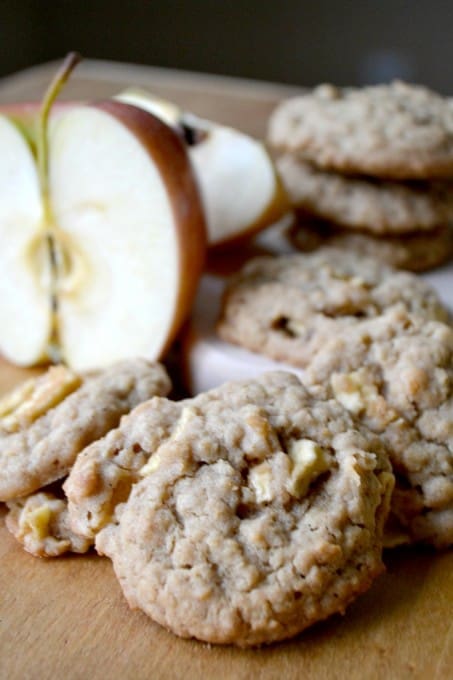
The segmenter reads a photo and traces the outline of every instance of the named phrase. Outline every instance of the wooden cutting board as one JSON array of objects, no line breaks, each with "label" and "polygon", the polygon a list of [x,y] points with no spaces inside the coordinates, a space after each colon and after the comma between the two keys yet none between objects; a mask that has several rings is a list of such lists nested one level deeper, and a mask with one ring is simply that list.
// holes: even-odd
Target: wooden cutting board
[{"label": "wooden cutting board", "polygon": [[[386,556],[387,571],[364,596],[351,606],[344,617],[336,616],[314,627],[294,640],[265,649],[248,651],[211,646],[177,638],[152,622],[139,612],[130,612],[123,598],[109,561],[93,555],[67,557],[54,560],[40,560],[23,552],[4,528],[4,506],[0,506],[0,680],[44,680],[55,678],[73,680],[165,678],[259,680],[275,678],[317,680],[330,679],[420,679],[441,680],[453,678],[453,552],[436,553],[419,549],[393,551]],[[295,92],[295,88],[106,62],[86,61],[75,73],[64,94],[66,98],[84,98],[108,96],[129,85],[148,87],[162,96],[170,98],[197,113],[238,127],[254,135],[263,135],[268,114],[279,99]],[[40,97],[56,65],[47,64],[0,81],[0,102],[25,101]],[[0,359],[0,395],[34,372],[10,366]]]}]

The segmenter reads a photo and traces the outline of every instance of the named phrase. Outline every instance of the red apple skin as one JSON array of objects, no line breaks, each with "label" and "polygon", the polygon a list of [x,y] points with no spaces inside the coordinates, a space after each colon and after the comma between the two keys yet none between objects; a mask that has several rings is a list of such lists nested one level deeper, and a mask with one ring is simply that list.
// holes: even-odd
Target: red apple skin
[{"label": "red apple skin", "polygon": [[207,230],[202,201],[196,180],[184,142],[175,131],[151,114],[134,106],[113,100],[108,100],[87,104],[109,114],[118,120],[134,134],[157,166],[170,198],[175,221],[179,248],[179,265],[182,276],[173,320],[167,341],[160,354],[159,359],[166,353],[190,311],[204,266],[207,240]]}]

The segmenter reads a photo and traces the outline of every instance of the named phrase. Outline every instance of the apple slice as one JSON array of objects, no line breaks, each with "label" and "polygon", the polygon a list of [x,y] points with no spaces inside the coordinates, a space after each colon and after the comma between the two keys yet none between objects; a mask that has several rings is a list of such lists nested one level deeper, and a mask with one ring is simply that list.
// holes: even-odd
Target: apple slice
[{"label": "apple slice", "polygon": [[50,254],[46,234],[43,228],[43,211],[38,174],[32,151],[27,141],[13,122],[4,116],[0,116],[0,189],[1,193],[0,208],[0,352],[8,359],[20,365],[35,364],[47,358],[47,349],[52,329],[52,300],[49,294],[50,282]]},{"label": "apple slice", "polygon": [[137,355],[158,358],[165,352],[188,312],[203,265],[205,235],[202,209],[197,189],[183,144],[175,133],[155,117],[130,105],[113,101],[90,106],[80,106],[60,115],[49,132],[49,186],[55,223],[55,237],[59,266],[57,290],[58,310],[58,338],[64,361],[77,370],[101,366],[123,357]]},{"label": "apple slice", "polygon": [[183,111],[174,104],[150,95],[142,90],[131,89],[117,95],[116,99],[133,104],[146,110],[159,117],[184,135],[201,189],[208,227],[208,241],[210,246],[224,245],[253,234],[275,222],[289,209],[289,204],[273,163],[264,145],[251,137],[230,127],[222,126]]},{"label": "apple slice", "polygon": [[172,102],[160,98],[141,88],[130,87],[112,98],[115,100],[121,101],[135,106],[148,112],[162,120],[168,125],[172,127],[178,128],[182,119],[184,114],[181,108]]},{"label": "apple slice", "polygon": [[182,121],[186,131],[192,131],[191,138],[201,140],[190,148],[190,154],[201,188],[208,224],[209,242],[211,246],[219,246],[240,238],[254,234],[278,220],[289,207],[273,164],[263,144],[248,136],[232,128],[217,125],[191,115],[186,115]]}]

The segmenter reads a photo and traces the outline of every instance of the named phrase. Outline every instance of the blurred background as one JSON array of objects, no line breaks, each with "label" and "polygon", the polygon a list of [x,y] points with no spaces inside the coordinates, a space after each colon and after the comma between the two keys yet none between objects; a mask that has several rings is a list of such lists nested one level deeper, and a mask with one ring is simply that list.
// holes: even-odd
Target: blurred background
[{"label": "blurred background", "polygon": [[449,0],[354,0],[350,1],[318,0],[314,3],[294,0],[160,0],[76,0],[0,0],[0,77],[32,65],[60,57],[70,49],[78,49],[85,57],[108,59],[266,80],[308,86],[324,81],[354,85],[384,81],[397,77],[426,84],[446,94],[452,94],[453,34],[453,2]]}]

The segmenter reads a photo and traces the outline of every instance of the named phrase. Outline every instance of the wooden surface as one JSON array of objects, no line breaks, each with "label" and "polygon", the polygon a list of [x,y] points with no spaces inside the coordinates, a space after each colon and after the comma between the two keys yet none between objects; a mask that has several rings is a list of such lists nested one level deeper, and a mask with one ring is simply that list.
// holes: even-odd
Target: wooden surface
[{"label": "wooden surface", "polygon": [[[453,678],[453,552],[437,554],[419,549],[394,551],[386,556],[387,573],[341,617],[337,616],[316,626],[292,641],[261,650],[241,650],[209,646],[176,638],[138,612],[130,612],[122,596],[109,561],[92,555],[41,561],[23,552],[6,530],[3,522],[4,508],[0,506],[0,680],[45,680],[56,677],[71,680],[166,678],[204,679],[339,679],[418,679],[441,680]],[[267,115],[279,98],[295,92],[293,88],[220,78],[99,62],[84,62],[74,76],[64,96],[83,98],[107,96],[129,85],[145,86],[199,113],[239,127],[256,135],[264,134]],[[55,65],[46,65],[0,81],[0,102],[24,101],[39,97]],[[13,367],[0,360],[0,393],[29,376],[31,372]]]},{"label": "wooden surface", "polygon": [[[89,60],[81,63],[63,90],[60,99],[99,99],[111,96],[131,86],[149,89],[158,96],[169,99],[195,113],[220,122],[232,125],[256,136],[264,136],[268,116],[279,99],[300,92],[298,88],[293,87],[205,74],[197,74],[143,66]],[[54,61],[0,80],[0,104],[40,99],[59,63]]]}]

